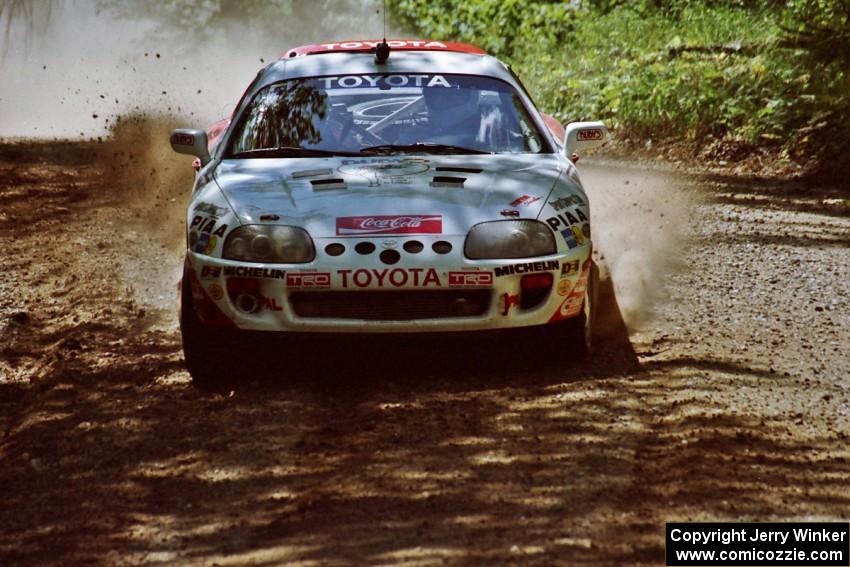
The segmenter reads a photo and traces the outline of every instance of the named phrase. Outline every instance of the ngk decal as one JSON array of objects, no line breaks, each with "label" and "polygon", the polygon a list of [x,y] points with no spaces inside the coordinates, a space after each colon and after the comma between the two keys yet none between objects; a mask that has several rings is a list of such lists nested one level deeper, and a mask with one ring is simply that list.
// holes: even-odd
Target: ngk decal
[{"label": "ngk decal", "polygon": [[331,273],[288,273],[286,276],[286,285],[290,288],[329,288],[331,281]]},{"label": "ngk decal", "polygon": [[493,283],[493,276],[492,272],[448,272],[448,285],[451,287],[474,287],[491,286]]},{"label": "ngk decal", "polygon": [[376,234],[442,234],[442,217],[438,215],[422,215],[412,216],[376,216],[354,217],[340,217],[336,219],[336,234],[343,236],[358,236]]},{"label": "ngk decal", "polygon": [[354,270],[348,269],[336,270],[341,278],[343,288],[356,287],[360,288],[373,287],[394,287],[398,288],[410,286],[415,287],[441,287],[441,283],[438,274],[434,268],[413,268],[405,269],[398,268],[394,269],[360,269]]}]

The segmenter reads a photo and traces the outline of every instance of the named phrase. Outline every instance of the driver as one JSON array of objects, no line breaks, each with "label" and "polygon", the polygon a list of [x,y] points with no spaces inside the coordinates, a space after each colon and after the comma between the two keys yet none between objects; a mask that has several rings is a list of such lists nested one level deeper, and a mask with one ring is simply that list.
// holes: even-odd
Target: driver
[{"label": "driver", "polygon": [[424,142],[458,144],[471,142],[478,136],[481,118],[479,110],[479,91],[472,89],[466,89],[455,87],[431,87],[423,89],[423,96],[428,118],[427,122],[412,130],[404,137],[414,137],[408,143]]}]

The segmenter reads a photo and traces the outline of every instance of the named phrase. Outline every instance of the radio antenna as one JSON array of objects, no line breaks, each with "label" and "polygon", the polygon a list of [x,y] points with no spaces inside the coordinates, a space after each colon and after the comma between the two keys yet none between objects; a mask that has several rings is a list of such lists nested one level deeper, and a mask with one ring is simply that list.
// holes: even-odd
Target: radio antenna
[{"label": "radio antenna", "polygon": [[375,62],[378,64],[382,64],[386,62],[390,54],[390,48],[386,39],[386,0],[383,0],[383,40],[375,48]]}]

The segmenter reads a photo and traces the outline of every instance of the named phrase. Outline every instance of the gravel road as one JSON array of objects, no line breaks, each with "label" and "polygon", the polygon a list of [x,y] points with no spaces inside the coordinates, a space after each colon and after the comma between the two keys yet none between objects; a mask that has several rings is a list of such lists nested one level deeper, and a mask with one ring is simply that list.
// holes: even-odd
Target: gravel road
[{"label": "gravel road", "polygon": [[831,193],[747,179],[690,177],[634,164],[588,160],[579,164],[591,195],[595,238],[606,268],[605,307],[596,358],[585,364],[570,360],[569,353],[543,352],[515,337],[506,341],[392,340],[307,344],[288,357],[263,356],[265,380],[256,380],[256,363],[226,392],[202,392],[192,387],[183,366],[176,320],[181,214],[191,173],[185,160],[122,152],[107,145],[32,144],[0,147],[0,546],[1,565],[489,564],[662,565],[664,522],[678,520],[847,520],[850,516],[850,209]]}]

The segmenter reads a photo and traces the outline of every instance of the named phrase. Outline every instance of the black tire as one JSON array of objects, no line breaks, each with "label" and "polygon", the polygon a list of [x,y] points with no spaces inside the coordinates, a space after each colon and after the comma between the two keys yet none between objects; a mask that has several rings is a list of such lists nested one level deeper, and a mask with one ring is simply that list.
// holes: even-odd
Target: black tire
[{"label": "black tire", "polygon": [[594,326],[598,294],[599,269],[595,262],[592,261],[584,299],[579,315],[570,319],[563,323],[563,331],[572,356],[578,359],[584,359],[591,353],[593,345]]},{"label": "black tire", "polygon": [[205,390],[216,390],[224,386],[229,378],[230,362],[234,356],[233,347],[235,333],[230,329],[205,325],[199,320],[194,306],[187,262],[181,284],[181,298],[179,319],[185,363],[195,386]]}]

